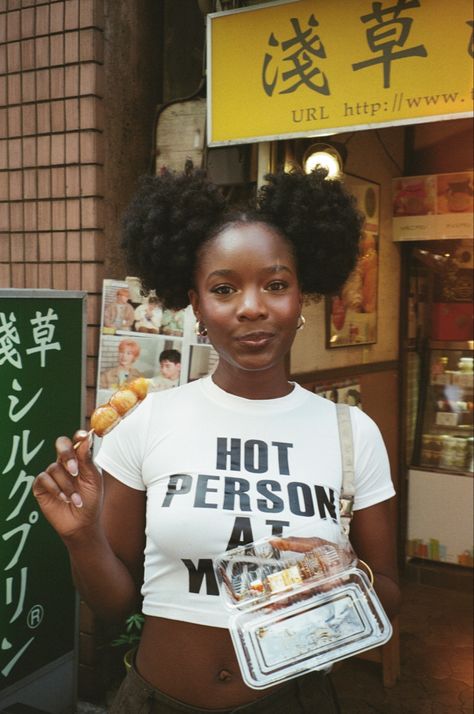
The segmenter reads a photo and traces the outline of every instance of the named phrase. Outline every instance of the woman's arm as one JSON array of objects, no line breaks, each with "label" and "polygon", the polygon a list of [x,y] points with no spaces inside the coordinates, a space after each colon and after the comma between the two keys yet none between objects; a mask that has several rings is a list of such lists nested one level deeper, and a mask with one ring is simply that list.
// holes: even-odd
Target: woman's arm
[{"label": "woman's arm", "polygon": [[[145,493],[125,486],[107,474],[101,475],[90,458],[89,450],[84,443],[75,451],[69,438],[61,437],[57,442],[58,461],[37,477],[33,486],[33,492],[45,516],[62,539],[68,550],[75,584],[81,595],[90,607],[102,618],[109,621],[120,621],[134,610],[138,604],[142,577],[145,534]],[[70,465],[73,460],[78,464],[79,475],[74,477]]]},{"label": "woman's arm", "polygon": [[350,540],[354,550],[358,557],[367,563],[374,573],[374,586],[388,616],[391,617],[398,613],[400,598],[400,592],[398,584],[398,575],[396,555],[396,539],[391,510],[392,498],[377,504],[354,512],[350,530]]},{"label": "woman's arm", "polygon": [[78,590],[91,609],[104,620],[113,622],[122,620],[139,607],[140,591],[143,579],[143,565],[145,541],[145,492],[129,488],[104,472],[104,502],[100,526],[91,533],[86,533],[64,540],[69,553],[74,581]]}]

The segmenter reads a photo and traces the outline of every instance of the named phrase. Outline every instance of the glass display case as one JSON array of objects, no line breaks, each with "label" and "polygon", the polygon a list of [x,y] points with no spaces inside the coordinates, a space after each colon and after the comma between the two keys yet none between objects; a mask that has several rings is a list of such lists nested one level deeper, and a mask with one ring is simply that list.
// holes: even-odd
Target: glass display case
[{"label": "glass display case", "polygon": [[430,342],[427,353],[421,358],[421,366],[418,416],[415,433],[414,457],[408,472],[408,501],[407,556],[471,567],[474,563],[473,502],[474,498],[473,459],[473,342]]},{"label": "glass display case", "polygon": [[404,399],[404,454],[407,471],[406,555],[408,559],[435,561],[471,568],[474,564],[474,529],[473,506],[474,501],[473,412],[474,401],[473,382],[474,343],[472,302],[474,266],[472,241],[440,241],[415,242],[406,248],[404,254],[406,282],[402,344]]},{"label": "glass display case", "polygon": [[417,426],[417,443],[415,463],[420,466],[453,472],[474,472],[474,462],[473,410],[474,406],[473,379],[473,342],[430,342],[428,357],[425,361],[424,388],[421,392],[420,420]]}]

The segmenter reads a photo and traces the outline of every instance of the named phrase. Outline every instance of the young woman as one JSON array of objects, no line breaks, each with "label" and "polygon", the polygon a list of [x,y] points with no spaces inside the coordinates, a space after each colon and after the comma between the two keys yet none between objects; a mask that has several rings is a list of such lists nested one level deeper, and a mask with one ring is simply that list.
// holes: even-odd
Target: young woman
[{"label": "young woman", "polygon": [[[260,192],[254,211],[230,214],[218,189],[199,175],[185,176],[164,175],[144,180],[124,221],[124,244],[131,268],[147,290],[153,289],[164,305],[179,310],[191,301],[200,334],[207,334],[220,359],[213,376],[168,391],[151,394],[104,439],[95,465],[91,460],[84,431],[73,438],[85,440],[75,451],[71,439],[61,436],[56,443],[58,460],[37,477],[33,491],[44,513],[68,548],[76,584],[83,598],[101,617],[119,621],[137,608],[143,596],[144,627],[133,670],[123,683],[112,711],[122,714],[218,711],[273,714],[330,713],[339,711],[328,675],[315,672],[265,690],[254,690],[243,683],[227,627],[228,616],[212,571],[212,558],[239,544],[267,536],[290,537],[296,531],[318,538],[326,520],[338,520],[336,508],[318,509],[317,501],[294,499],[297,490],[323,493],[323,503],[336,505],[341,484],[341,462],[334,404],[288,381],[284,363],[302,319],[304,297],[337,292],[354,267],[358,253],[360,217],[340,182],[326,180],[324,172],[309,174],[276,174]],[[375,587],[389,615],[396,612],[398,600],[394,540],[387,501],[394,495],[386,452],[376,425],[356,407],[350,411],[354,435],[356,493],[350,539],[356,552],[375,572]]]}]

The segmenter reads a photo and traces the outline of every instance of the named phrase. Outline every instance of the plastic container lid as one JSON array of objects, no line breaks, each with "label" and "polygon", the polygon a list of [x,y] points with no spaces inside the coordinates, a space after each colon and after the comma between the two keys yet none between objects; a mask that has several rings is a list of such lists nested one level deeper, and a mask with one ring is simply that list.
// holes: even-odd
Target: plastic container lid
[{"label": "plastic container lid", "polygon": [[316,669],[328,669],[334,662],[385,643],[392,635],[392,627],[365,573],[356,567],[357,557],[347,539],[342,535],[335,544],[315,537],[266,538],[226,552],[213,561],[222,596],[230,610],[229,629],[244,681],[252,688],[261,689]]}]

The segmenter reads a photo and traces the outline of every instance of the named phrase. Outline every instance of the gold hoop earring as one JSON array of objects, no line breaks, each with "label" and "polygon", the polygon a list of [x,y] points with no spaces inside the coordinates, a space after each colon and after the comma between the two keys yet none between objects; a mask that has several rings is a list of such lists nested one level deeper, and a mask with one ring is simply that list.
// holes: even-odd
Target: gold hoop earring
[{"label": "gold hoop earring", "polygon": [[200,320],[196,320],[195,326],[194,329],[196,335],[202,337],[206,337],[208,333],[206,328]]},{"label": "gold hoop earring", "polygon": [[303,315],[301,313],[299,317],[299,322],[296,329],[299,331],[303,330],[305,325],[306,321]]}]

